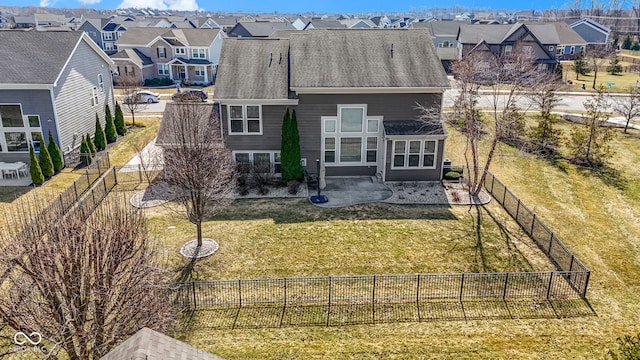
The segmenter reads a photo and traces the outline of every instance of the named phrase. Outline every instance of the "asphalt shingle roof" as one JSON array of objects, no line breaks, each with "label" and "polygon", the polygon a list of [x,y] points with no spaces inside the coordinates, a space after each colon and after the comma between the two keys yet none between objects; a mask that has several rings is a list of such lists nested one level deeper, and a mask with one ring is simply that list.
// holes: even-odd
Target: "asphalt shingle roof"
[{"label": "asphalt shingle roof", "polygon": [[50,32],[20,31],[0,31],[0,83],[9,84],[53,84],[60,73],[82,35],[82,32]]},{"label": "asphalt shingle roof", "polygon": [[[274,32],[278,30],[297,30],[294,26],[287,22],[273,22],[269,21],[267,22],[262,21],[258,22],[242,22],[235,26],[242,26],[251,36],[256,37],[266,37],[270,35]],[[233,29],[228,32],[233,33]]]},{"label": "asphalt shingle roof", "polygon": [[477,44],[484,40],[489,44],[499,44],[511,33],[521,26],[521,24],[498,25],[474,24],[460,24],[460,31],[458,41],[464,44]]},{"label": "asphalt shingle roof", "polygon": [[176,40],[180,43],[178,46],[183,46],[182,44],[189,46],[209,46],[221,30],[217,29],[174,29],[147,27],[131,27],[116,41],[116,45],[131,45],[144,46],[157,37],[160,36],[169,41]]},{"label": "asphalt shingle roof", "polygon": [[289,45],[289,41],[285,39],[235,39],[229,38],[224,41],[218,68],[214,98],[219,99],[288,99],[288,64],[287,57]]},{"label": "asphalt shingle roof", "polygon": [[100,359],[103,360],[145,359],[183,360],[181,359],[198,360],[225,360],[222,358],[191,346],[187,344],[168,336],[145,327],[140,330],[135,334]]},{"label": "asphalt shingle roof", "polygon": [[421,29],[362,29],[327,30],[321,29],[291,34],[291,87],[449,87],[449,82],[437,55],[428,31]]}]

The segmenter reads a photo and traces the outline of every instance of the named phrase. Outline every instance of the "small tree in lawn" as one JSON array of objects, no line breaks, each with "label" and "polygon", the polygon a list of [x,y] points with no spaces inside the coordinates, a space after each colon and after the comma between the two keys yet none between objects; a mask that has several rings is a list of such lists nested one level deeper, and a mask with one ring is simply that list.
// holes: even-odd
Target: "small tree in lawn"
[{"label": "small tree in lawn", "polygon": [[39,151],[38,161],[40,166],[41,171],[44,177],[47,178],[51,177],[55,172],[52,160],[49,154],[47,147],[41,134],[38,134],[38,139],[40,144]]},{"label": "small tree in lawn", "polygon": [[47,147],[52,161],[55,173],[57,173],[64,168],[64,161],[63,156],[61,150],[57,144],[54,140],[52,135],[49,130],[48,137],[48,143]]},{"label": "small tree in lawn", "polygon": [[80,159],[81,163],[85,166],[88,166],[92,161],[92,155],[90,145],[88,145],[92,142],[88,139],[87,141],[88,137],[83,137],[83,138],[80,149]]},{"label": "small tree in lawn", "polygon": [[197,256],[203,244],[202,223],[234,201],[235,182],[233,178],[235,168],[230,152],[225,146],[220,129],[220,122],[212,107],[206,104],[186,103],[169,103],[166,108],[156,144],[163,147],[164,159],[164,168],[163,177],[167,185],[167,195],[181,204],[186,211],[188,220],[197,226],[197,244],[192,253]]},{"label": "small tree in lawn", "polygon": [[584,76],[588,74],[589,72],[588,64],[584,58],[584,53],[580,50],[575,56],[572,68],[576,75],[576,80],[579,80],[580,75]]},{"label": "small tree in lawn", "polygon": [[283,120],[282,128],[281,151],[281,159],[282,179],[286,182],[294,180],[298,181],[302,179],[303,173],[301,162],[299,135],[297,127],[297,122],[294,109],[293,115],[289,113],[289,109],[287,107]]},{"label": "small tree in lawn", "polygon": [[612,154],[609,144],[613,136],[612,128],[604,127],[610,115],[606,111],[609,106],[606,93],[602,84],[593,96],[584,103],[587,113],[584,125],[576,125],[572,130],[568,147],[575,163],[585,166],[592,167],[601,167]]},{"label": "small tree in lawn", "polygon": [[557,93],[561,85],[551,74],[544,76],[542,81],[531,89],[530,95],[532,103],[540,109],[540,118],[537,125],[529,130],[528,135],[529,144],[528,145],[528,150],[538,152],[543,155],[556,154],[562,139],[562,131],[553,127],[554,117],[552,111],[555,107],[559,103],[560,99]]},{"label": "small tree in lawn", "polygon": [[630,87],[627,92],[628,96],[620,96],[614,98],[613,107],[613,111],[620,114],[624,116],[626,120],[625,128],[623,129],[626,134],[631,120],[635,118],[640,116],[640,90],[634,87]]},{"label": "small tree in lawn", "polygon": [[89,152],[92,156],[96,153],[96,149],[94,144],[94,140],[91,139],[90,134],[86,134],[86,137],[87,147],[89,151]]},{"label": "small tree in lawn", "polygon": [[633,43],[631,38],[628,34],[623,41],[622,45],[622,49],[626,49],[627,50],[631,49]]},{"label": "small tree in lawn", "polygon": [[95,127],[94,142],[95,148],[97,151],[101,151],[105,149],[106,147],[106,137],[99,120],[98,114],[96,114],[96,122]]},{"label": "small tree in lawn", "polygon": [[618,58],[614,56],[614,57],[611,58],[610,63],[606,70],[609,74],[614,75],[618,75],[623,72],[622,71],[622,67]]},{"label": "small tree in lawn", "polygon": [[116,130],[117,134],[121,136],[125,135],[127,131],[124,120],[122,109],[119,103],[117,101],[116,103],[115,114],[114,123]]},{"label": "small tree in lawn", "polygon": [[32,146],[30,146],[30,173],[33,184],[37,185],[41,185],[44,181],[44,177],[41,170],[38,160],[37,160],[35,152]]},{"label": "small tree in lawn", "polygon": [[119,75],[115,82],[119,87],[124,98],[123,104],[124,104],[132,116],[132,123],[135,127],[135,112],[139,111],[146,107],[147,104],[137,102],[136,96],[137,92],[141,90],[142,82],[139,78],[132,74],[130,75]]},{"label": "small tree in lawn", "polygon": [[117,135],[112,115],[110,109],[108,105],[105,105],[105,136],[106,140],[108,143],[112,143],[116,141],[117,139]]}]

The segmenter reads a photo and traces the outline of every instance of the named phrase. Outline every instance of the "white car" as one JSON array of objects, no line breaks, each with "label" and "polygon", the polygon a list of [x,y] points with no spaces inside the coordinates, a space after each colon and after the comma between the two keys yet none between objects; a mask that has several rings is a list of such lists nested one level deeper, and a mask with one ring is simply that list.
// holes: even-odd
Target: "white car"
[{"label": "white car", "polygon": [[155,103],[159,102],[160,97],[160,93],[145,90],[141,91],[138,91],[131,95],[125,97],[124,100],[125,103]]}]

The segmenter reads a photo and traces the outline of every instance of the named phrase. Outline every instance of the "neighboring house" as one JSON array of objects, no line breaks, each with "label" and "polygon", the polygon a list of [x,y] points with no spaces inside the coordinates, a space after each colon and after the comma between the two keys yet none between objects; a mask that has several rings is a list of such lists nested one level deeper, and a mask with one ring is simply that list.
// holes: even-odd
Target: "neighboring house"
[{"label": "neighboring house", "polygon": [[1,31],[0,36],[0,161],[10,162],[19,161],[29,162],[29,146],[33,145],[38,149],[40,145],[35,141],[37,134],[42,134],[46,140],[49,132],[65,154],[79,148],[83,134],[94,134],[96,113],[104,125],[105,107],[108,104],[114,112],[114,100],[111,76],[113,63],[105,53],[83,32],[67,32]]},{"label": "neighboring house", "polygon": [[75,24],[69,24],[68,18],[63,15],[52,14],[46,13],[36,13],[33,15],[36,25],[36,29],[39,31],[62,30],[66,31],[75,30]]},{"label": "neighboring house", "polygon": [[117,82],[118,76],[132,76],[137,77],[142,81],[155,78],[168,78],[176,82],[182,82],[192,84],[211,84],[215,79],[221,49],[224,36],[220,29],[170,29],[153,27],[151,28],[130,28],[120,37],[116,43],[120,51],[112,56],[117,68],[117,75],[113,77]]},{"label": "neighboring house", "polygon": [[468,54],[475,51],[489,52],[496,56],[510,56],[514,50],[514,45],[518,43],[518,48],[529,53],[535,63],[546,65],[547,69],[552,70],[556,67],[559,62],[556,58],[555,52],[549,52],[549,46],[545,47],[525,24],[499,25],[477,25],[461,24],[459,33],[457,38],[462,59]]},{"label": "neighboring house", "polygon": [[201,360],[225,360],[222,358],[191,346],[185,343],[151,329],[144,327],[135,334],[113,349],[99,360],[110,360],[165,359],[178,359]]},{"label": "neighboring house", "polygon": [[346,27],[356,29],[362,29],[375,28],[377,27],[371,20],[367,19],[361,19],[353,18],[351,19],[346,19],[338,20],[338,21],[346,26]]},{"label": "neighboring house", "polygon": [[282,118],[287,108],[296,111],[304,169],[312,174],[316,172],[315,160],[323,157],[327,176],[378,176],[385,181],[420,180],[441,180],[445,132],[438,118],[434,125],[420,122],[416,103],[440,111],[443,94],[449,83],[426,30],[343,29],[339,30],[322,30],[291,32],[288,39],[229,39],[224,42],[214,100],[219,106],[226,145],[232,150],[236,162],[271,162],[274,173],[279,171]]},{"label": "neighboring house", "polygon": [[306,22],[299,18],[296,18],[295,20],[291,22],[292,26],[293,26],[298,30],[303,30],[306,25]]},{"label": "neighboring house", "polygon": [[604,45],[608,44],[609,40],[610,29],[592,20],[584,18],[573,23],[569,26],[577,33],[590,45]]},{"label": "neighboring house", "polygon": [[196,18],[193,18],[190,20],[193,25],[197,28],[210,29],[217,29],[221,28],[213,19],[206,17],[200,17]]},{"label": "neighboring house", "polygon": [[230,37],[249,37],[254,38],[263,37],[267,37],[276,31],[281,30],[297,30],[291,23],[287,22],[261,21],[253,21],[251,22],[239,22],[226,33]]},{"label": "neighboring house", "polygon": [[125,26],[111,19],[102,18],[100,19],[86,19],[80,26],[78,30],[86,32],[89,37],[108,54],[112,54],[117,51],[116,42],[119,38],[126,30]]},{"label": "neighboring house", "polygon": [[577,52],[581,52],[588,43],[567,24],[563,22],[527,24],[527,26],[541,43],[545,47],[551,52],[555,54],[557,59],[562,60],[572,60]]},{"label": "neighboring house", "polygon": [[376,17],[371,17],[369,20],[378,28],[387,28],[391,24],[391,20],[386,16],[374,16]]},{"label": "neighboring house", "polygon": [[11,20],[0,12],[0,29],[8,29],[12,27],[12,25]]},{"label": "neighboring house", "polygon": [[215,16],[210,18],[215,25],[216,26],[211,28],[218,28],[222,29],[227,34],[238,22],[242,21],[249,22],[242,17],[226,16]]},{"label": "neighboring house", "polygon": [[446,72],[450,73],[451,64],[459,59],[460,55],[458,48],[457,38],[460,26],[463,23],[458,21],[435,21],[431,22],[414,22],[409,26],[415,29],[424,28],[428,29],[431,34],[437,54]]},{"label": "neighboring house", "polygon": [[34,15],[29,15],[31,16],[14,16],[14,21],[16,30],[17,29],[25,29],[32,28],[36,26]]},{"label": "neighboring house", "polygon": [[336,20],[329,20],[315,19],[311,19],[306,25],[303,30],[320,29],[340,29],[347,28],[347,26]]}]

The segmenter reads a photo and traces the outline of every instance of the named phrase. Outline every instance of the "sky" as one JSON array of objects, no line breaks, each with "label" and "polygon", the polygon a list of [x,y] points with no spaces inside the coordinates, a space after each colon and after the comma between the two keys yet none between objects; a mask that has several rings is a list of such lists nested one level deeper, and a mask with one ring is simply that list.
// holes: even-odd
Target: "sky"
[{"label": "sky", "polygon": [[508,9],[512,10],[531,9],[539,10],[553,8],[564,8],[565,0],[459,0],[442,2],[441,0],[326,0],[315,1],[267,0],[231,0],[221,1],[199,0],[1,0],[0,5],[17,6],[38,6],[62,8],[76,8],[83,7],[99,9],[110,9],[134,7],[139,8],[172,9],[183,10],[199,10],[229,12],[241,11],[251,13],[262,12],[299,13],[306,12],[329,13],[369,13],[388,12],[421,11],[429,8],[461,6],[472,8],[495,9]]}]

